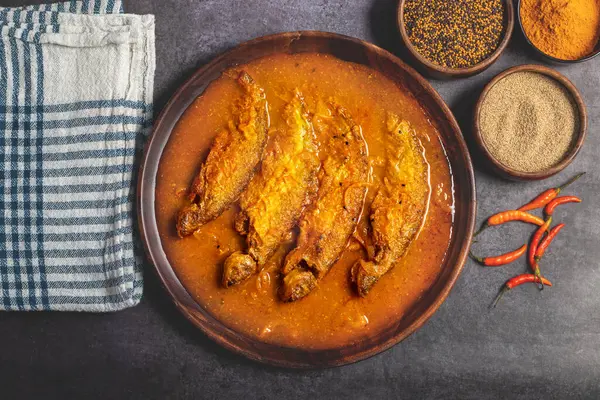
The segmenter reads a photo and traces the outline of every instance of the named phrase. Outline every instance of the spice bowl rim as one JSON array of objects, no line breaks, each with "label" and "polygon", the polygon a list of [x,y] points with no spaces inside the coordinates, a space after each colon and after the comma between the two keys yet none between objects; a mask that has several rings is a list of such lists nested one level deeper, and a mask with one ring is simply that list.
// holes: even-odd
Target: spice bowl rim
[{"label": "spice bowl rim", "polygon": [[[510,180],[525,181],[542,180],[550,177],[564,170],[576,157],[583,145],[587,134],[587,112],[585,104],[579,91],[571,81],[559,72],[551,68],[535,64],[526,64],[515,66],[507,69],[495,76],[491,81],[486,84],[479,97],[474,110],[473,123],[473,136],[478,149],[484,156],[492,170],[502,177]],[[517,170],[506,165],[493,156],[485,143],[480,127],[480,114],[483,103],[489,92],[496,84],[509,75],[519,72],[533,72],[540,73],[554,79],[562,85],[569,93],[572,97],[578,109],[579,119],[579,126],[575,142],[559,163],[549,168],[536,172],[526,172]]]},{"label": "spice bowl rim", "polygon": [[431,61],[424,56],[420,54],[410,40],[404,24],[404,6],[407,0],[399,0],[396,11],[397,17],[397,25],[402,41],[413,59],[421,70],[431,77],[445,79],[464,78],[479,74],[488,68],[497,61],[508,45],[514,29],[515,17],[515,10],[512,0],[502,0],[505,4],[505,29],[503,37],[498,46],[491,55],[478,63],[472,66],[464,68],[452,68],[439,65]]},{"label": "spice bowl rim", "polygon": [[573,60],[568,60],[557,58],[546,53],[537,47],[529,38],[523,26],[521,18],[521,8],[522,0],[518,0],[516,12],[518,16],[517,18],[518,24],[523,35],[526,41],[531,48],[539,55],[543,58],[551,62],[559,64],[575,64],[584,62],[592,59],[600,55],[600,46],[597,42],[596,48],[593,52],[581,58]]}]

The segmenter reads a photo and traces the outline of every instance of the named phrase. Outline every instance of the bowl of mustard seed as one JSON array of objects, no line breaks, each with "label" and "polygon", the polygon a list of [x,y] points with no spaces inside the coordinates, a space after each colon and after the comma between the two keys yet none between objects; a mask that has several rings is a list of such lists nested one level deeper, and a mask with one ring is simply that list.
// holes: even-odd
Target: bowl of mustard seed
[{"label": "bowl of mustard seed", "polygon": [[441,79],[462,78],[478,74],[492,65],[500,56],[507,46],[514,27],[515,14],[512,0],[400,0],[398,4],[397,19],[400,36],[417,69],[431,77]]},{"label": "bowl of mustard seed", "polygon": [[510,68],[493,78],[484,88],[475,108],[473,124],[473,134],[476,145],[490,168],[499,175],[510,180],[539,180],[547,178],[561,171],[571,163],[583,145],[586,134],[587,122],[587,114],[584,102],[577,88],[565,77],[555,70],[538,65],[522,65]]}]

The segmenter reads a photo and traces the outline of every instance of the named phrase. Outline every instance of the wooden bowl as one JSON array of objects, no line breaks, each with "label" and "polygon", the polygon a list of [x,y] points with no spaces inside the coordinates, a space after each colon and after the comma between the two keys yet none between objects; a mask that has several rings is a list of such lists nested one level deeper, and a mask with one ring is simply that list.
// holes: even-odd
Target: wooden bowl
[{"label": "wooden bowl", "polygon": [[[581,148],[586,137],[587,123],[587,111],[581,95],[576,87],[565,77],[555,70],[539,65],[523,65],[510,68],[497,75],[485,86],[476,104],[475,108],[473,124],[473,133],[477,147],[485,157],[489,167],[500,176],[510,180],[524,181],[545,179],[558,173],[568,166],[573,160]],[[578,108],[580,121],[578,136],[570,151],[566,154],[564,159],[556,165],[546,170],[538,172],[522,172],[509,167],[497,160],[491,153],[485,144],[481,133],[480,126],[479,116],[483,102],[490,89],[499,81],[510,74],[523,71],[536,72],[546,75],[554,79],[560,83],[566,88],[573,98]]]},{"label": "wooden bowl", "polygon": [[[367,358],[387,349],[405,338],[423,325],[445,300],[463,267],[473,233],[476,208],[473,169],[467,148],[458,125],[447,105],[425,79],[390,53],[364,41],[331,33],[309,31],[284,33],[260,38],[245,43],[219,56],[196,72],[186,83],[177,90],[156,121],[152,136],[146,148],[138,182],[138,219],[147,255],[153,264],[165,288],[181,312],[211,339],[228,349],[254,360],[284,367],[302,368],[338,366]],[[155,204],[156,177],[162,153],[177,122],[187,108],[221,72],[230,67],[277,53],[296,53],[317,52],[330,54],[343,60],[365,65],[378,70],[408,91],[412,93],[428,113],[431,121],[437,125],[453,172],[455,196],[455,221],[448,251],[439,275],[432,286],[404,316],[376,334],[353,345],[319,350],[285,347],[266,343],[231,329],[215,318],[193,299],[178,279],[163,250],[157,226]]]},{"label": "wooden bowl", "polygon": [[404,18],[404,10],[405,0],[399,0],[397,11],[397,23],[401,38],[411,57],[415,61],[417,69],[422,72],[433,78],[442,79],[448,79],[463,78],[479,74],[491,66],[500,56],[507,46],[513,31],[515,17],[513,0],[503,0],[505,4],[505,10],[504,23],[505,29],[504,36],[498,47],[488,58],[473,66],[466,68],[451,68],[439,65],[433,62],[421,55],[411,42],[405,27]]},{"label": "wooden bowl", "polygon": [[549,61],[556,64],[572,64],[587,61],[599,55],[600,53],[600,41],[598,41],[592,53],[579,59],[573,60],[566,60],[557,58],[547,54],[537,47],[529,38],[523,26],[521,18],[521,6],[522,0],[518,0],[517,9],[518,19],[519,26],[527,43],[533,48],[537,55],[541,57],[544,60]]}]

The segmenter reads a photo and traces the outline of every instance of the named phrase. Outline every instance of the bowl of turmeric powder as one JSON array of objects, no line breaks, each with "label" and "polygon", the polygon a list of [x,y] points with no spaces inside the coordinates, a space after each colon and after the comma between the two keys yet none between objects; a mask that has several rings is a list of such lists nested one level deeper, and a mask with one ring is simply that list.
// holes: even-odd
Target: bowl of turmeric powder
[{"label": "bowl of turmeric powder", "polygon": [[574,63],[586,61],[600,54],[600,2],[596,0],[519,0],[517,8],[519,24],[527,42],[545,59],[557,63]]}]

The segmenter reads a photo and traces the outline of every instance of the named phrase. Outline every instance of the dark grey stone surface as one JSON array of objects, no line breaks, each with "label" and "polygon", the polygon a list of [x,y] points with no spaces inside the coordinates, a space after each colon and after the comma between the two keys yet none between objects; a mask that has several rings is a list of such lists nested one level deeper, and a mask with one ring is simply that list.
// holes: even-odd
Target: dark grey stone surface
[{"label": "dark grey stone surface", "polygon": [[[487,307],[506,278],[526,270],[524,261],[493,271],[468,262],[449,298],[425,326],[393,349],[363,362],[339,368],[305,372],[283,370],[255,364],[217,347],[176,312],[149,268],[145,296],[139,307],[108,315],[62,313],[0,313],[0,399],[51,398],[157,398],[474,398],[600,398],[600,323],[599,214],[595,207],[599,205],[600,181],[598,166],[600,102],[600,58],[583,64],[557,68],[574,82],[583,94],[590,116],[589,138],[577,160],[561,175],[540,183],[509,183],[490,175],[477,164],[478,220],[498,210],[516,206],[546,188],[559,183],[580,170],[589,172],[573,189],[585,200],[580,206],[561,209],[557,217],[568,224],[546,257],[544,267],[555,286],[540,293],[532,286],[509,292],[500,307],[492,312]],[[158,111],[178,85],[197,68],[221,52],[251,38],[283,31],[307,29],[332,31],[365,39],[399,54],[399,41],[394,22],[395,0],[219,0],[208,1],[125,0],[127,12],[156,14],[157,38],[156,104]],[[507,52],[487,72],[469,79],[450,82],[433,82],[457,116],[468,137],[472,106],[484,84],[500,71],[517,64],[536,62],[517,29]],[[477,244],[477,252],[491,254],[518,247],[528,236],[531,228],[516,224],[485,232],[485,243]],[[0,0],[1,5],[31,4],[37,1]]]}]

